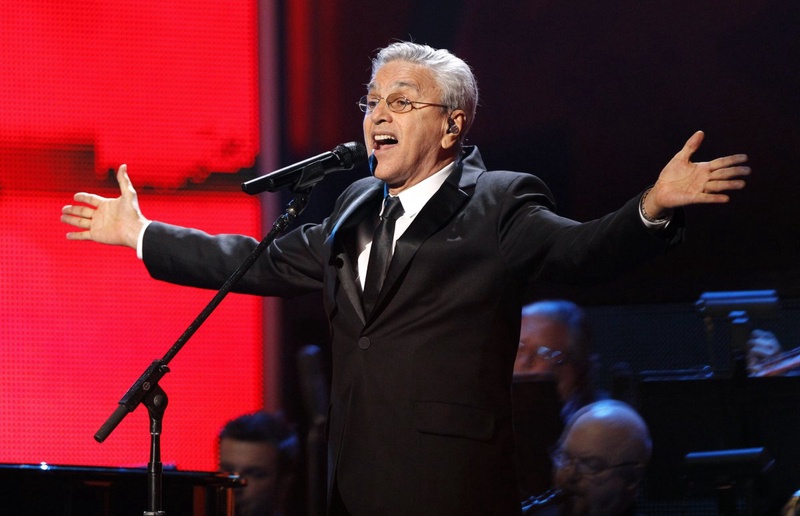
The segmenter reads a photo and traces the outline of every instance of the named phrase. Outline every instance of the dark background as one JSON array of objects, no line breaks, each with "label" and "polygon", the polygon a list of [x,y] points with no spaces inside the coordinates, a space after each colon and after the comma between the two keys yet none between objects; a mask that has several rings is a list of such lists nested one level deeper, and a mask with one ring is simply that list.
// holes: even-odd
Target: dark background
[{"label": "dark background", "polygon": [[[695,130],[706,131],[706,140],[694,158],[696,162],[734,153],[747,153],[754,171],[744,191],[734,192],[730,204],[688,207],[688,240],[667,257],[604,287],[566,292],[573,298],[586,304],[689,302],[706,290],[777,289],[782,297],[800,297],[800,231],[795,197],[800,188],[797,165],[800,151],[800,30],[800,5],[794,2],[670,2],[622,1],[612,3],[527,1],[399,2],[387,8],[340,0],[336,10],[339,20],[310,20],[312,33],[320,32],[317,45],[307,49],[312,60],[305,106],[299,109],[296,85],[287,79],[284,92],[293,102],[284,106],[284,125],[289,133],[302,117],[310,117],[310,132],[301,144],[285,141],[286,161],[305,158],[348,140],[361,140],[361,115],[355,104],[369,78],[369,61],[376,49],[401,38],[450,49],[473,67],[482,97],[468,143],[478,145],[489,168],[527,171],[543,178],[556,195],[559,214],[586,221],[615,209],[647,187]],[[303,220],[319,220],[328,213],[336,196],[351,180],[368,172],[363,169],[328,177],[316,190]],[[565,294],[563,290],[531,291],[531,298]],[[288,45],[285,54],[288,68],[297,50]]]},{"label": "dark background", "polygon": [[[800,299],[800,227],[795,199],[800,187],[798,168],[800,145],[800,6],[797,2],[759,1],[661,2],[624,0],[610,3],[531,1],[402,1],[383,6],[352,0],[307,0],[307,12],[313,15],[299,23],[283,23],[283,158],[286,164],[330,149],[344,141],[361,140],[361,114],[354,103],[364,92],[375,50],[400,38],[450,49],[474,68],[481,94],[477,117],[466,143],[478,145],[489,168],[527,171],[543,178],[555,194],[560,215],[586,221],[612,211],[647,187],[695,130],[706,131],[706,140],[693,159],[699,161],[736,153],[748,153],[753,173],[745,190],[733,193],[730,204],[687,207],[687,240],[665,256],[608,283],[581,288],[538,284],[531,289],[529,298],[566,297],[587,306],[691,304],[705,291],[775,289],[782,300]],[[287,338],[297,343],[325,343],[328,329],[317,297],[311,296],[285,303]],[[298,222],[322,220],[345,185],[368,172],[363,169],[329,175],[315,188],[310,205]],[[292,2],[282,3],[282,15],[287,21],[296,15]],[[783,335],[792,346],[800,342],[798,334]]]},{"label": "dark background", "polygon": [[[707,138],[692,160],[703,161],[730,154],[747,153],[753,172],[744,191],[732,193],[729,205],[688,206],[686,242],[665,255],[610,282],[581,288],[538,284],[529,292],[529,300],[561,296],[585,305],[593,325],[595,346],[599,356],[598,383],[609,388],[612,370],[623,361],[632,372],[725,367],[730,347],[726,321],[718,321],[713,344],[694,304],[703,291],[776,290],[782,304],[775,316],[751,318],[750,325],[773,330],[787,349],[800,345],[800,233],[797,202],[800,143],[800,3],[761,0],[692,2],[623,1],[401,1],[386,5],[348,0],[309,0],[304,4],[316,15],[301,24],[285,24],[281,37],[284,47],[283,159],[287,164],[330,149],[342,142],[361,139],[361,114],[354,103],[364,92],[374,51],[400,38],[450,49],[474,68],[480,91],[478,114],[466,143],[478,145],[489,169],[523,170],[542,177],[556,195],[558,213],[584,222],[613,210],[654,182],[662,168],[696,130],[704,130]],[[318,295],[284,302],[287,371],[285,397],[290,414],[297,395],[293,366],[295,349],[306,344],[327,345],[327,326]],[[345,185],[368,172],[361,169],[329,175],[314,191],[311,204],[298,222],[322,220]],[[681,413],[674,413],[675,428],[663,428],[664,417],[652,422],[659,432],[681,432]],[[282,3],[283,14],[290,20],[294,8],[289,1]],[[796,417],[786,429],[791,434],[800,424]],[[799,450],[776,450],[794,457]],[[773,500],[783,500],[788,485]]]}]

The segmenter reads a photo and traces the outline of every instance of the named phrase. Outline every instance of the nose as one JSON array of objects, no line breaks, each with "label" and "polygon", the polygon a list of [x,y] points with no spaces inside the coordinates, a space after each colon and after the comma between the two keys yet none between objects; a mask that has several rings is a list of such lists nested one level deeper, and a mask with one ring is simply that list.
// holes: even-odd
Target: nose
[{"label": "nose", "polygon": [[381,99],[377,104],[373,110],[368,115],[372,122],[376,124],[380,123],[381,121],[385,121],[390,120],[391,116],[391,111],[388,107],[386,99]]}]

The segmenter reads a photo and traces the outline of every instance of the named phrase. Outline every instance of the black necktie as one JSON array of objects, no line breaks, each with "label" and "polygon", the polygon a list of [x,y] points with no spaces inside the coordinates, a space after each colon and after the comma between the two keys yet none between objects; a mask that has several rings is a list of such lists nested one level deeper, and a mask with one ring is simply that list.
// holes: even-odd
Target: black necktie
[{"label": "black necktie", "polygon": [[387,196],[384,200],[384,210],[374,234],[370,252],[363,298],[365,312],[368,316],[373,308],[383,283],[391,259],[393,238],[396,220],[405,213],[398,197]]}]

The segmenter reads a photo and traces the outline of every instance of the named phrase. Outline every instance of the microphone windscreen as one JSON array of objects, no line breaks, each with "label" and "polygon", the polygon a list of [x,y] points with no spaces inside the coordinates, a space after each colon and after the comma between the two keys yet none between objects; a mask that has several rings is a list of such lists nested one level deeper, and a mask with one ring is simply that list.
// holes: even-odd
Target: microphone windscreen
[{"label": "microphone windscreen", "polygon": [[333,151],[338,156],[343,167],[349,169],[366,161],[367,159],[367,151],[365,145],[360,142],[348,142],[337,146]]}]

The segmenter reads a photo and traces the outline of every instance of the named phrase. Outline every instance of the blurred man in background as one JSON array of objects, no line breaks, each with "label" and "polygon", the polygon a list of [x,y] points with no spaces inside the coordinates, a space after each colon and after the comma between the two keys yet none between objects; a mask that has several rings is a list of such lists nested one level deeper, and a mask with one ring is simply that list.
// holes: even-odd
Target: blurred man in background
[{"label": "blurred man in background", "polygon": [[246,486],[235,488],[235,515],[240,516],[278,516],[291,515],[289,497],[297,477],[298,439],[292,429],[281,416],[262,411],[242,415],[226,423],[219,434],[219,470],[226,472],[236,474],[246,480]]},{"label": "blurred man in background", "polygon": [[547,505],[530,502],[524,511],[525,515],[598,516],[627,516],[637,514],[635,505],[638,489],[651,456],[652,444],[648,428],[644,421],[633,408],[622,402],[614,400],[601,400],[585,406],[577,411],[567,425],[556,449],[553,453],[553,461],[556,493],[549,499],[561,501],[560,505]]},{"label": "blurred man in background", "polygon": [[544,300],[527,305],[522,310],[520,341],[514,367],[514,375],[535,375],[544,380],[552,380],[556,382],[558,396],[562,406],[561,413],[563,421],[567,421],[573,413],[581,407],[595,400],[597,396],[592,384],[593,367],[590,330],[585,313],[578,305],[566,300]]}]

